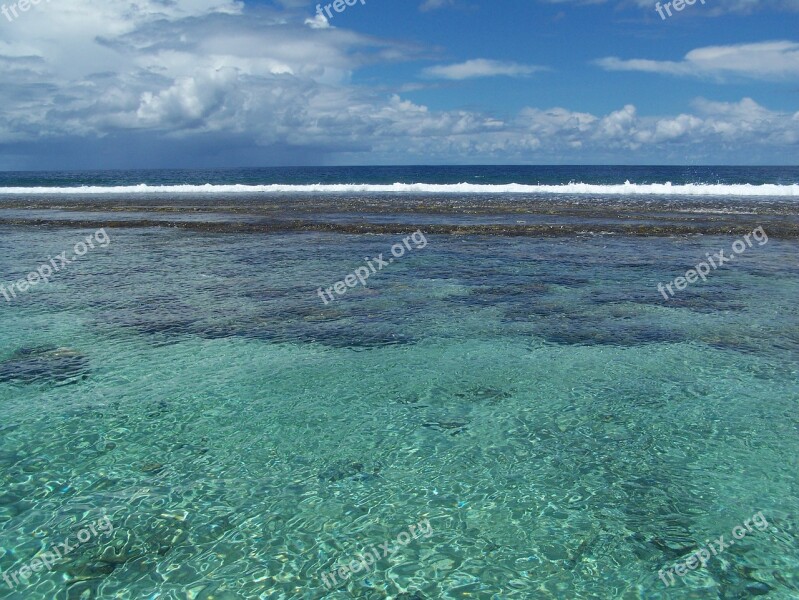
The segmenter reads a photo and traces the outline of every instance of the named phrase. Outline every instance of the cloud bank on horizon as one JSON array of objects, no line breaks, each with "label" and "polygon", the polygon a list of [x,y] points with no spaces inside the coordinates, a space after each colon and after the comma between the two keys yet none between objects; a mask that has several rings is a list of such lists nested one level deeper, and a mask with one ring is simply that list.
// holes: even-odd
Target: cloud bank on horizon
[{"label": "cloud bank on horizon", "polygon": [[796,163],[799,147],[799,47],[795,32],[799,0],[697,2],[667,22],[662,21],[649,1],[508,0],[502,8],[480,0],[427,0],[411,3],[387,0],[342,0],[332,19],[305,0],[53,0],[22,10],[7,10],[0,17],[0,169],[18,169],[321,164],[562,163]]}]

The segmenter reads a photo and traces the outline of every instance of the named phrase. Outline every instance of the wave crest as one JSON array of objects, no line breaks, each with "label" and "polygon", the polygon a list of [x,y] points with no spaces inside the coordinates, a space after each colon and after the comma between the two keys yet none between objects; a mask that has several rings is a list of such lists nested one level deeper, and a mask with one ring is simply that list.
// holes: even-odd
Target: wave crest
[{"label": "wave crest", "polygon": [[286,184],[251,185],[242,184],[222,185],[209,184],[199,185],[155,185],[141,184],[133,186],[29,187],[0,187],[0,195],[38,195],[55,194],[88,195],[155,194],[235,194],[240,193],[263,194],[312,193],[323,194],[384,193],[427,194],[557,194],[586,195],[653,196],[737,196],[741,197],[776,196],[790,197],[799,196],[799,184],[786,185],[768,184],[673,184],[669,182],[660,184],[637,184],[627,181],[623,184],[600,184],[572,183],[556,185],[502,184],[474,184],[470,183],[448,184],[406,183],[382,184]]}]

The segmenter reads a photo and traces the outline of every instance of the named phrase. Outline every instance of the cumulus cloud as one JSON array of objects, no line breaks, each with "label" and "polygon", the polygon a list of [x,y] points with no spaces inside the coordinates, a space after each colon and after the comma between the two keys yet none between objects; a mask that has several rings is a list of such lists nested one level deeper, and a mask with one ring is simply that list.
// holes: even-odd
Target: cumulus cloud
[{"label": "cumulus cloud", "polygon": [[422,72],[425,77],[455,80],[462,80],[476,78],[500,76],[517,77],[524,77],[545,69],[540,66],[523,64],[485,59],[473,59],[461,63],[429,67]]},{"label": "cumulus cloud", "polygon": [[769,154],[775,148],[795,148],[799,140],[799,121],[793,114],[771,111],[747,98],[735,103],[714,102],[702,99],[695,101],[691,113],[659,116],[642,116],[634,105],[627,105],[603,115],[574,111],[560,107],[550,109],[526,108],[509,120],[492,120],[473,113],[435,112],[395,98],[395,108],[381,113],[369,154],[375,161],[397,159],[397,135],[402,135],[403,147],[407,154],[400,157],[410,161],[412,156],[424,156],[432,160],[443,160],[452,155],[505,162],[619,160],[636,163],[707,162],[708,148],[713,148],[714,158],[723,157],[733,162],[746,163]]},{"label": "cumulus cloud", "polygon": [[326,29],[331,27],[328,19],[323,13],[319,12],[312,18],[306,19],[304,23],[313,29]]},{"label": "cumulus cloud", "polygon": [[606,70],[617,71],[637,71],[682,76],[710,77],[721,80],[732,77],[741,77],[760,80],[774,80],[799,77],[799,43],[790,41],[770,41],[756,43],[698,48],[689,52],[682,61],[660,61],[644,59],[633,59],[625,60],[615,57],[607,57],[595,62]]},{"label": "cumulus cloud", "polygon": [[[700,155],[703,149],[708,147],[725,148],[735,155],[735,146],[750,148],[786,147],[796,145],[799,140],[799,125],[791,114],[771,111],[761,106],[751,99],[746,98],[737,103],[713,102],[701,98],[693,103],[694,114],[680,114],[675,116],[645,117],[639,115],[635,106],[627,105],[604,116],[573,112],[561,108],[549,110],[526,109],[521,113],[517,124],[538,140],[540,148],[548,148],[554,153],[562,152],[563,147],[599,150],[633,151],[639,156],[658,156],[662,159],[680,156]],[[738,156],[746,156],[743,151]]]},{"label": "cumulus cloud", "polygon": [[41,4],[8,27],[0,47],[0,71],[6,83],[0,89],[0,143],[35,137],[104,134],[121,129],[157,129],[178,134],[186,130],[218,130],[222,124],[244,131],[250,119],[267,117],[264,113],[273,109],[278,116],[301,110],[313,99],[335,94],[335,87],[346,85],[355,69],[370,64],[395,60],[398,56],[415,54],[415,49],[341,30],[314,31],[302,26],[300,17],[288,21],[282,12],[264,9],[246,15],[240,2],[220,0],[184,0],[166,3],[143,0],[109,0],[101,5],[85,0],[60,0],[58,4]]}]

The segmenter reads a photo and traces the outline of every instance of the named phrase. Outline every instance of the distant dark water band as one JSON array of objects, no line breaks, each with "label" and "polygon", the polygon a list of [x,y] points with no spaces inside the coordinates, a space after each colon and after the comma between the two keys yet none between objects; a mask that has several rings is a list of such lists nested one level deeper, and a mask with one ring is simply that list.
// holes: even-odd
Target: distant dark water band
[{"label": "distant dark water band", "polygon": [[670,224],[643,224],[605,223],[598,225],[592,223],[519,225],[499,224],[434,224],[417,222],[411,223],[324,223],[308,221],[226,222],[173,221],[144,219],[134,220],[83,219],[79,220],[63,220],[0,218],[0,226],[96,229],[167,228],[198,232],[229,234],[257,234],[305,232],[352,234],[402,234],[420,229],[427,234],[547,237],[608,234],[645,237],[660,237],[678,235],[743,235],[762,225],[770,237],[781,239],[799,239],[799,224],[784,222],[772,219],[747,219],[743,222],[731,223],[727,222]]}]

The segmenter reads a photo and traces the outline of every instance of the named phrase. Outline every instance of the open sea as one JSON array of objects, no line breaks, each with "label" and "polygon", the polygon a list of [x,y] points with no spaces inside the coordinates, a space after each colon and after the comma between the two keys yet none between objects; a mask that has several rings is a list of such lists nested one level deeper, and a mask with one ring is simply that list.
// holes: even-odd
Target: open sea
[{"label": "open sea", "polygon": [[799,167],[492,167],[468,166],[0,173],[0,599],[224,600],[245,599],[489,600],[532,599],[798,599],[799,582]]}]

